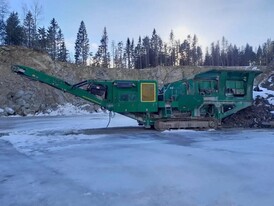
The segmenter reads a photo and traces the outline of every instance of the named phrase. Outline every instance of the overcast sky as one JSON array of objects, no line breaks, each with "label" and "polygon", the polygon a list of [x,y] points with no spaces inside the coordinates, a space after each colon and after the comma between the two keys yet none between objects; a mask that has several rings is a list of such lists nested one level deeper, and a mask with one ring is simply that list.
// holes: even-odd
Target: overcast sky
[{"label": "overcast sky", "polygon": [[[82,20],[84,21],[86,26],[90,43],[94,47],[99,44],[102,35],[103,29],[106,26],[109,37],[109,46],[112,39],[117,43],[120,41],[126,42],[127,37],[134,38],[137,43],[138,36],[143,37],[147,35],[151,36],[154,27],[158,33],[166,43],[171,30],[173,30],[176,39],[185,39],[188,34],[197,35],[199,42],[203,49],[214,41],[221,40],[223,35],[229,42],[238,46],[243,46],[248,43],[255,48],[264,43],[270,37],[273,41],[274,33],[274,0],[76,0],[40,0],[43,10],[42,20],[40,22],[40,26],[48,27],[51,19],[54,17],[57,21],[64,34],[67,46],[70,52],[74,52],[74,45],[79,27]],[[33,0],[8,0],[10,7],[10,11],[17,11],[22,18],[22,4],[33,5]]]}]

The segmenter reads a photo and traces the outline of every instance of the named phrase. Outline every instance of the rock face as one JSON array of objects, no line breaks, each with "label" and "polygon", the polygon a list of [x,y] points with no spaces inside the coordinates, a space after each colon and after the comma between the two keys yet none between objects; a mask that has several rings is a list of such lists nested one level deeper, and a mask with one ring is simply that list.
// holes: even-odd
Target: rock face
[{"label": "rock face", "polygon": [[[64,93],[47,85],[34,81],[25,78],[12,72],[10,67],[17,64],[32,67],[58,77],[72,83],[76,83],[88,79],[104,79],[108,80],[121,79],[157,79],[160,85],[186,77],[198,72],[208,70],[207,68],[193,67],[162,67],[150,69],[136,70],[105,68],[97,68],[85,66],[78,66],[73,64],[57,62],[52,61],[50,57],[46,54],[29,49],[20,47],[10,47],[2,46],[0,49],[0,94],[0,115],[12,115],[14,114],[26,116],[25,115],[44,112],[49,109],[53,109],[61,104],[70,103],[77,105],[87,104],[88,103],[69,94]],[[87,107],[92,111],[95,109],[92,103]]]}]

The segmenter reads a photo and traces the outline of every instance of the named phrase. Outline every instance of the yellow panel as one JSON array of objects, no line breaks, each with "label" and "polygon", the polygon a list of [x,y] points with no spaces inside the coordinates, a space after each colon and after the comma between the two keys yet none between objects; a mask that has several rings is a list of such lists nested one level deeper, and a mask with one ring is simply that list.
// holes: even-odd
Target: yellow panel
[{"label": "yellow panel", "polygon": [[155,102],[156,100],[156,87],[155,83],[141,83],[141,102]]}]

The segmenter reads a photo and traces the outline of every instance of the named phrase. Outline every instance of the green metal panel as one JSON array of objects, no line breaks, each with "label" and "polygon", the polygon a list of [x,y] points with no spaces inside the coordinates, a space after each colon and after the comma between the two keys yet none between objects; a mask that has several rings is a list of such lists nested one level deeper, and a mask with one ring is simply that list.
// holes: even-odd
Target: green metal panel
[{"label": "green metal panel", "polygon": [[[123,112],[154,112],[158,111],[157,96],[157,89],[158,91],[157,83],[156,81],[148,80],[142,80],[138,81],[134,80],[121,80],[117,81],[114,81],[114,86],[112,87],[114,111],[122,113]],[[142,84],[149,84],[153,85],[154,89],[154,93],[150,95],[154,97],[153,100],[154,101],[150,101],[146,102],[142,101],[142,94],[141,90]],[[130,83],[135,86],[129,87],[119,87],[118,85],[123,83]]]},{"label": "green metal panel", "polygon": [[[262,72],[258,71],[253,71],[247,70],[249,71],[239,70],[213,70],[203,73],[199,74],[194,77],[195,81],[205,80],[207,81],[211,79],[217,82],[216,92],[208,96],[205,100],[204,105],[214,105],[216,112],[215,116],[218,120],[226,117],[251,105],[253,100],[252,94],[254,78]],[[226,109],[230,107],[232,109]],[[206,106],[202,109],[207,108]]]},{"label": "green metal panel", "polygon": [[192,111],[196,108],[200,107],[202,105],[203,101],[203,96],[199,95],[183,95],[185,96],[180,96],[178,99],[178,108],[179,110],[184,112],[187,111]]}]

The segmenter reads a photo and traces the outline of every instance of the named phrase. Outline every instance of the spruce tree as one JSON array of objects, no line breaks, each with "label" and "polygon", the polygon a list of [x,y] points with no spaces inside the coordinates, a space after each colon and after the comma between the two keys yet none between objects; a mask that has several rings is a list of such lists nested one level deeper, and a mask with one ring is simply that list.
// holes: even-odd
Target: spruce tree
[{"label": "spruce tree", "polygon": [[197,65],[202,65],[203,63],[203,55],[202,48],[199,46],[197,46]]},{"label": "spruce tree", "polygon": [[112,55],[111,53],[112,59],[112,68],[115,68],[114,61],[115,57],[115,53],[116,49],[115,41],[112,41],[111,44],[111,49]]},{"label": "spruce tree", "polygon": [[104,27],[103,35],[101,40],[102,56],[102,67],[104,67],[108,68],[110,63],[110,55],[108,51],[108,37],[106,27]]},{"label": "spruce tree", "polygon": [[58,61],[67,62],[68,54],[65,43],[63,34],[61,30],[61,29],[58,30],[57,41],[57,59]]},{"label": "spruce tree", "polygon": [[134,39],[132,39],[130,47],[131,58],[131,62],[130,67],[132,69],[134,69],[134,60],[136,55],[135,52],[134,47],[135,47],[134,43]]},{"label": "spruce tree", "polygon": [[6,26],[5,22],[5,18],[8,12],[8,4],[6,0],[0,0],[0,44],[1,46],[4,42],[5,37],[6,33],[5,30]]},{"label": "spruce tree", "polygon": [[0,19],[0,45],[4,44],[5,35],[6,33],[5,32],[5,28],[6,26],[4,20]]},{"label": "spruce tree", "polygon": [[50,25],[47,31],[47,50],[52,59],[55,60],[57,59],[58,47],[58,34],[59,28],[58,24],[55,19],[56,18],[53,18],[50,23]]},{"label": "spruce tree", "polygon": [[98,48],[98,50],[93,59],[94,62],[93,65],[96,66],[108,68],[110,64],[110,55],[108,51],[108,37],[106,27],[104,27],[103,33],[100,43],[101,41],[101,43]]},{"label": "spruce tree", "polygon": [[63,41],[60,46],[59,50],[58,51],[58,61],[65,62],[67,62],[68,58],[68,52],[66,48],[65,42]]},{"label": "spruce tree", "polygon": [[131,43],[129,38],[127,38],[127,41],[125,49],[125,55],[127,68],[129,68],[130,70],[131,66],[131,57],[132,53],[131,48]]},{"label": "spruce tree", "polygon": [[6,36],[5,37],[5,44],[10,45],[23,45],[24,39],[24,33],[23,28],[20,24],[20,19],[19,21],[18,13],[16,12],[12,12],[6,22],[5,31]]},{"label": "spruce tree", "polygon": [[259,46],[257,50],[256,59],[256,61],[258,65],[262,65],[262,54],[263,54],[261,46]]},{"label": "spruce tree", "polygon": [[209,66],[213,64],[211,64],[212,62],[212,57],[209,53],[209,51],[208,47],[206,47],[206,51],[205,55],[204,66]]},{"label": "spruce tree", "polygon": [[37,40],[37,49],[41,51],[46,52],[47,50],[47,32],[45,28],[46,27],[42,27],[38,29]]},{"label": "spruce tree", "polygon": [[237,46],[235,45],[234,44],[233,51],[233,55],[234,65],[232,66],[239,66],[239,50]]},{"label": "spruce tree", "polygon": [[160,48],[159,43],[159,36],[157,34],[155,29],[154,28],[150,42],[151,44],[151,50],[150,61],[152,66],[155,67],[159,65],[159,55],[160,51],[159,46]]},{"label": "spruce tree", "polygon": [[117,45],[116,50],[115,48],[114,64],[116,68],[124,68],[123,59],[123,43],[121,40]]},{"label": "spruce tree", "polygon": [[79,29],[77,34],[77,38],[75,44],[75,56],[74,54],[75,59],[75,63],[78,64],[82,64],[86,66],[89,53],[89,41],[85,25],[83,21],[81,21]]},{"label": "spruce tree", "polygon": [[168,49],[169,51],[170,61],[168,65],[170,66],[174,66],[176,61],[175,56],[175,39],[174,34],[172,29],[169,36],[169,45]]},{"label": "spruce tree", "polygon": [[34,48],[36,37],[36,32],[33,16],[31,12],[29,11],[26,16],[24,20],[24,24],[23,24],[25,36],[25,45],[29,48]]},{"label": "spruce tree", "polygon": [[191,44],[191,61],[190,65],[198,65],[198,55],[197,50],[198,44],[197,46],[198,42],[198,39],[196,35],[197,34],[194,34]]},{"label": "spruce tree", "polygon": [[142,46],[143,50],[142,51],[144,59],[143,64],[143,68],[146,68],[151,66],[150,57],[150,50],[151,52],[150,43],[150,39],[147,35],[144,39],[143,37]]},{"label": "spruce tree", "polygon": [[233,52],[233,45],[231,44],[229,44],[227,48],[227,66],[233,66],[234,65]]},{"label": "spruce tree", "polygon": [[142,69],[142,41],[140,35],[138,41],[138,42],[134,52],[135,53],[134,64],[136,66],[133,66],[137,69]]},{"label": "spruce tree", "polygon": [[180,65],[190,65],[190,57],[191,53],[190,42],[188,40],[184,40],[184,41],[180,46],[180,50],[179,48],[180,54]]},{"label": "spruce tree", "polygon": [[228,66],[228,41],[224,38],[226,37],[222,37],[221,46],[221,65],[224,66]]}]

